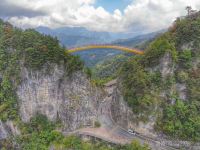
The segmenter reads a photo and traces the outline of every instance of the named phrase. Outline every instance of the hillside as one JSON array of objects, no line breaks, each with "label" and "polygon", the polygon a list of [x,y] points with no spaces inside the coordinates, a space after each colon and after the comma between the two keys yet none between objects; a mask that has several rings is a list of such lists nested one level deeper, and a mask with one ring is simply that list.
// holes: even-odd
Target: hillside
[{"label": "hillside", "polygon": [[61,47],[58,40],[49,36],[40,34],[34,30],[30,29],[24,31],[14,27],[11,25],[0,20],[0,149],[27,150],[67,149],[80,150],[94,150],[98,149],[111,150],[115,150],[119,149],[124,150],[130,150],[135,147],[141,150],[150,150],[147,145],[141,146],[139,142],[134,141],[130,144],[124,145],[111,145],[102,142],[86,141],[81,140],[81,138],[73,136],[64,136],[63,134],[76,130],[84,126],[93,128],[100,125],[97,121],[98,107],[104,96],[102,89],[98,88],[91,84],[87,72],[84,71],[84,66],[80,59],[67,53],[65,49]]},{"label": "hillside", "polygon": [[3,21],[1,19],[0,24],[0,69],[1,77],[1,112],[0,119],[3,120],[10,119],[14,119],[17,112],[16,111],[17,106],[16,101],[15,91],[17,87],[22,81],[21,74],[23,69],[26,68],[29,70],[41,70],[44,66],[48,69],[47,72],[51,71],[52,64],[58,64],[56,65],[64,64],[69,72],[67,73],[71,73],[74,71],[83,69],[83,63],[76,57],[70,55],[66,53],[64,49],[59,46],[59,42],[55,39],[49,36],[44,36],[33,30],[29,30],[23,31],[19,29],[13,28],[10,24],[1,22]]},{"label": "hillside", "polygon": [[[138,40],[136,39],[137,46],[145,50],[144,56],[135,56],[123,54],[116,56],[111,56],[100,61],[94,69],[95,73],[92,78],[92,83],[90,79],[91,75],[90,70],[86,69],[82,61],[77,56],[73,56],[67,53],[65,48],[62,48],[58,40],[48,35],[43,35],[31,29],[26,30],[22,30],[15,28],[11,25],[0,20],[0,149],[40,149],[44,150],[51,149],[93,150],[99,149],[112,150],[135,150],[133,149],[150,150],[147,145],[142,146],[136,141],[126,145],[111,145],[101,142],[87,141],[83,141],[78,137],[64,135],[85,127],[93,131],[97,130],[101,137],[107,134],[100,133],[102,129],[108,133],[112,132],[116,139],[123,135],[125,137],[131,137],[143,140],[144,137],[148,139],[154,139],[158,144],[151,144],[152,147],[161,145],[187,149],[200,142],[200,69],[200,14],[199,12],[183,18],[178,18],[166,33],[161,34],[152,40],[145,40],[145,43],[138,44]],[[116,85],[106,87],[107,91],[101,87],[96,87],[116,78],[117,80]],[[130,129],[134,131],[136,136],[126,132]]]},{"label": "hillside", "polygon": [[[123,65],[133,54],[121,52],[117,52],[114,50],[107,50],[107,52],[110,52],[109,55],[105,56],[104,52],[100,54],[100,55],[105,58],[102,59],[96,55],[91,55],[94,57],[90,59],[94,59],[97,60],[93,65],[89,65],[89,67],[91,67],[93,74],[92,76],[95,82],[99,83],[97,84],[102,84],[113,79],[117,78],[119,74],[120,69]],[[157,32],[153,33],[144,35],[136,36],[138,37],[128,39],[120,40],[115,41],[114,44],[132,47],[135,47],[141,50],[145,50],[148,46],[155,38],[161,34],[160,32]],[[88,61],[87,55],[83,55],[81,58],[87,62],[87,59]],[[99,53],[103,51],[97,51]],[[87,57],[84,59],[84,56]],[[88,63],[86,63],[86,64],[87,65]]]},{"label": "hillside", "polygon": [[[152,42],[147,48],[144,56],[132,56],[122,67],[120,78],[120,91],[122,92],[124,99],[128,104],[133,112],[132,116],[128,116],[131,120],[135,120],[139,123],[143,122],[143,128],[147,129],[146,133],[150,133],[154,134],[162,133],[173,139],[187,140],[191,141],[200,142],[200,90],[200,34],[200,14],[199,12],[183,18],[178,18],[169,29],[169,31],[161,35]],[[139,130],[138,126],[132,124],[134,128]],[[123,117],[122,120],[118,119],[119,122],[124,122]],[[163,138],[163,134],[160,134],[159,138]]]},{"label": "hillside", "polygon": [[116,40],[113,42],[111,43],[124,46],[133,47],[139,47],[143,49],[145,49],[145,46],[144,48],[140,46],[142,45],[140,44],[144,44],[144,43],[154,39],[154,38],[160,34],[164,33],[165,31],[166,30],[163,30],[159,31],[147,34],[140,35],[130,38],[124,39],[120,39]]}]

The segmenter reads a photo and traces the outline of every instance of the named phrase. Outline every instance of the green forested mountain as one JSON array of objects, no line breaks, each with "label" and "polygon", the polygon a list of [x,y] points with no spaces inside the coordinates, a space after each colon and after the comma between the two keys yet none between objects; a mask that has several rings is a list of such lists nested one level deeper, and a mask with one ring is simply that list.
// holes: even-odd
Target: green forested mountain
[{"label": "green forested mountain", "polygon": [[[181,139],[196,142],[200,142],[200,45],[200,13],[196,13],[184,18],[178,18],[166,33],[162,34],[153,41],[144,43],[140,46],[145,49],[145,54],[142,56],[119,55],[110,60],[109,59],[98,64],[93,70],[95,74],[93,76],[94,82],[100,85],[114,78],[118,78],[119,82],[119,87],[126,102],[136,116],[136,121],[148,122],[152,116],[156,117],[155,130],[175,139]],[[41,34],[32,29],[22,30],[15,28],[11,25],[0,20],[0,123],[8,121],[13,121],[15,125],[19,127],[21,134],[0,141],[0,149],[15,149],[34,150],[38,149],[45,150],[51,147],[58,149],[89,150],[94,150],[98,149],[103,150],[149,150],[147,145],[142,146],[136,141],[124,146],[112,146],[106,143],[90,141],[86,142],[77,137],[72,136],[64,137],[58,129],[63,125],[60,120],[53,122],[49,121],[46,116],[37,113],[29,122],[25,123],[21,121],[19,111],[20,105],[16,90],[22,81],[23,67],[34,72],[44,69],[46,74],[51,73],[53,64],[64,66],[64,75],[70,77],[75,71],[84,71],[91,77],[91,73],[89,69],[84,69],[84,64],[78,57],[68,54],[65,49],[60,46],[58,40],[49,36]]]},{"label": "green forested mountain", "polygon": [[13,27],[9,23],[5,23],[0,19],[0,113],[0,120],[15,119],[17,118],[17,110],[18,106],[17,101],[15,90],[20,83],[21,79],[20,76],[21,70],[24,66],[29,69],[38,70],[45,66],[47,68],[47,72],[49,72],[51,67],[51,63],[59,64],[64,63],[69,73],[83,68],[83,63],[76,57],[70,55],[65,52],[65,49],[60,47],[58,40],[51,37],[42,35],[37,32],[33,30],[27,30],[23,31],[19,29]]},{"label": "green forested mountain", "polygon": [[52,122],[48,120],[46,116],[37,113],[30,121],[25,123],[21,120],[19,111],[20,105],[20,100],[19,100],[16,92],[19,85],[21,84],[22,80],[23,69],[25,68],[31,72],[29,73],[45,70],[45,74],[51,74],[52,66],[59,65],[64,66],[63,71],[65,76],[71,76],[73,72],[83,70],[84,66],[78,57],[68,54],[64,48],[60,47],[58,40],[49,36],[43,35],[33,30],[22,30],[15,28],[10,24],[0,20],[0,119],[1,131],[5,131],[2,128],[4,123],[12,122],[13,129],[18,128],[16,131],[21,133],[20,134],[10,135],[7,139],[1,137],[4,133],[0,133],[0,149],[7,150],[7,149],[40,150],[46,150],[53,146],[56,149],[88,150],[94,150],[98,149],[107,150],[113,150],[117,149],[126,150],[149,150],[148,145],[141,146],[136,140],[131,144],[123,146],[111,146],[105,143],[99,142],[83,142],[80,138],[72,136],[68,137],[64,137],[58,129],[62,126],[61,121],[59,120]]},{"label": "green forested mountain", "polygon": [[[135,56],[129,59],[122,67],[120,78],[121,80],[123,95],[135,114],[137,114],[139,120],[147,121],[149,116],[157,114],[157,122],[155,128],[157,130],[163,132],[171,137],[185,140],[200,141],[200,74],[200,13],[195,13],[195,14],[182,18],[178,18],[170,28],[168,32],[165,33],[153,41],[147,48],[144,56]],[[185,89],[180,91],[181,88]]]}]

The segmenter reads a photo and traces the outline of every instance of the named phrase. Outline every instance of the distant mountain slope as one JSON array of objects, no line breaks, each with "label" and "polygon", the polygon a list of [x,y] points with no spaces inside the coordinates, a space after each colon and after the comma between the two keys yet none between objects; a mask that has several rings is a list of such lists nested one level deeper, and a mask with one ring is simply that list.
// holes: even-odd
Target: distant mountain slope
[{"label": "distant mountain slope", "polygon": [[[70,27],[66,27],[54,29],[51,29],[47,27],[40,27],[36,28],[36,30],[41,33],[52,36],[57,37],[61,44],[69,48],[83,45],[92,44],[96,44],[109,43],[126,46],[132,47],[136,47],[141,46],[138,48],[144,49],[146,44],[146,41],[153,39],[157,34],[161,33],[161,31],[143,35],[137,36],[132,33],[118,33],[100,32],[90,31],[84,28],[78,27],[73,27],[75,28]],[[106,49],[95,49],[97,50],[78,52],[74,54],[81,56],[82,60],[84,60],[86,65],[90,67],[94,67],[97,63],[113,58],[117,55],[119,54],[123,54],[123,52],[114,50]]]},{"label": "distant mountain slope", "polygon": [[[116,57],[117,55],[132,56],[132,54],[128,54],[121,51],[116,50],[112,50],[108,49],[109,50],[98,50],[88,51],[78,52],[77,54],[81,56],[81,57],[85,62],[87,66],[96,68],[97,65],[103,66],[106,64],[109,63],[115,63],[111,61],[118,61],[117,57]],[[154,40],[157,36],[161,34],[163,31],[159,31],[159,32],[152,33],[144,35],[141,35],[134,38],[126,39],[122,40],[118,40],[112,43],[113,44],[125,46],[130,47],[135,47],[139,49],[143,50],[147,47],[150,42]],[[99,69],[103,67],[99,67]],[[104,64],[104,61],[106,63]],[[112,66],[111,64],[110,66]],[[103,73],[103,70],[102,71]]]},{"label": "distant mountain slope", "polygon": [[136,37],[125,39],[120,39],[113,42],[111,43],[119,45],[132,47],[136,47],[142,44],[141,43],[141,42],[145,43],[147,41],[152,40],[157,36],[164,32],[165,32],[165,30],[161,30],[161,31],[150,33],[136,36]]},{"label": "distant mountain slope", "polygon": [[153,37],[163,31],[161,31],[148,34],[139,33],[142,35],[140,35],[133,33],[119,33],[103,32],[91,31],[81,27],[65,27],[53,29],[46,27],[41,26],[36,28],[37,31],[44,34],[53,36],[55,37],[56,36],[61,43],[63,45],[69,48],[71,47],[84,45],[89,44],[93,44],[110,43],[114,43],[123,45],[128,46],[130,46],[135,43],[135,42],[140,43],[141,40],[146,40]]},{"label": "distant mountain slope", "polygon": [[100,32],[90,31],[84,28],[77,27],[73,28],[69,27],[58,28],[56,29],[52,29],[45,27],[39,27],[35,29],[41,33],[53,36],[56,36],[61,43],[63,45],[67,47],[71,47],[83,45],[89,44],[102,43],[107,43],[112,41],[112,39],[108,32]]}]

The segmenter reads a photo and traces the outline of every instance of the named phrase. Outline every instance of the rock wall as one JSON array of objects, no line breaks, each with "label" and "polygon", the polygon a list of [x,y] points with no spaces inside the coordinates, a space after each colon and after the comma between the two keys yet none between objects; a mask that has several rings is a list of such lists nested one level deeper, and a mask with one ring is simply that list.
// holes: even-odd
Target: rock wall
[{"label": "rock wall", "polygon": [[126,129],[128,129],[128,123],[130,119],[130,117],[132,113],[124,100],[122,95],[119,89],[116,87],[117,88],[113,89],[112,97],[111,108],[111,112],[112,118],[115,122],[116,123],[122,127]]},{"label": "rock wall", "polygon": [[122,94],[119,89],[120,85],[119,85],[114,89],[112,102],[111,105],[111,112],[112,118],[115,122],[118,125],[122,127],[127,130],[130,129],[131,129],[143,135],[150,137],[155,137],[157,136],[154,130],[155,118],[154,116],[150,117],[148,122],[144,123],[145,122],[138,122],[136,115],[134,115],[133,111],[129,108],[127,104],[124,100]]},{"label": "rock wall", "polygon": [[5,126],[1,120],[0,123],[0,140],[5,139],[8,137],[8,133],[6,129],[5,130]]},{"label": "rock wall", "polygon": [[55,65],[51,72],[46,73],[46,70],[44,69],[40,71],[29,71],[24,68],[21,74],[22,78],[22,82],[17,90],[17,94],[19,98],[20,114],[22,121],[27,122],[35,115],[38,113],[46,115],[51,121],[59,120],[63,123],[65,131],[69,131],[74,130],[82,126],[87,125],[91,125],[97,116],[97,112],[98,102],[101,98],[101,91],[95,87],[92,86],[84,73],[78,72],[68,76],[65,74],[64,67]]},{"label": "rock wall", "polygon": [[20,131],[17,127],[13,122],[8,120],[9,121],[4,122],[4,124],[1,120],[0,123],[0,140],[5,139],[9,137],[9,135],[20,135]]},{"label": "rock wall", "polygon": [[[114,90],[113,95],[112,106],[111,111],[113,119],[115,122],[126,129],[131,129],[146,136],[151,137],[157,137],[157,133],[155,132],[154,127],[156,121],[156,117],[158,116],[154,115],[156,114],[149,116],[148,121],[144,122],[140,121],[138,121],[137,117],[133,112],[128,106],[124,100],[122,94],[120,90],[121,88],[120,81],[118,80],[119,83],[118,84],[116,89]],[[159,71],[161,74],[163,80],[166,80],[166,77],[171,76],[174,74],[174,68],[172,58],[170,54],[171,53],[167,53],[159,60],[159,64],[151,68],[146,68],[147,71],[152,72]],[[164,91],[159,95],[162,97],[166,97],[166,96],[170,91]],[[181,97],[185,97],[184,92],[184,87],[179,91]],[[178,86],[177,84],[177,88],[179,88]]]},{"label": "rock wall", "polygon": [[173,75],[174,71],[173,61],[170,53],[168,51],[159,61],[158,65],[155,66],[151,68],[146,68],[147,71],[152,72],[159,71],[161,74],[163,79],[164,79],[168,76]]}]

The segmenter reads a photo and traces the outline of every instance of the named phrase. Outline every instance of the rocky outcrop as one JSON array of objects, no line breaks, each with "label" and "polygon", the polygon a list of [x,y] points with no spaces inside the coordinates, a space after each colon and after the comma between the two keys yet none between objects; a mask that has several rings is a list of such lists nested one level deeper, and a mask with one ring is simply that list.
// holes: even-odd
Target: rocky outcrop
[{"label": "rocky outcrop", "polygon": [[45,115],[52,121],[60,120],[63,123],[65,131],[69,131],[74,130],[82,126],[87,125],[91,125],[97,116],[97,112],[98,102],[101,98],[101,91],[91,85],[90,81],[89,81],[84,73],[78,72],[74,73],[70,76],[66,75],[65,71],[63,66],[54,65],[50,72],[46,73],[45,69],[38,71],[30,71],[24,68],[21,74],[23,80],[17,90],[17,94],[19,98],[20,114],[22,121],[27,122],[35,115],[38,113]]},{"label": "rocky outcrop", "polygon": [[16,125],[15,126],[13,122],[8,120],[9,121],[4,122],[4,124],[1,120],[0,123],[0,140],[8,138],[10,135],[20,135],[20,131]]},{"label": "rocky outcrop", "polygon": [[186,84],[182,84],[178,83],[176,85],[176,90],[180,99],[182,100],[186,100],[187,98],[187,89]]},{"label": "rocky outcrop", "polygon": [[148,122],[145,123],[141,121],[139,123],[136,119],[138,118],[136,116],[124,100],[122,95],[118,87],[119,87],[119,85],[114,89],[113,94],[113,98],[111,104],[111,116],[115,123],[127,130],[130,129],[131,129],[139,133],[148,137],[156,137],[156,134],[154,130],[155,118],[154,116],[150,117]]},{"label": "rocky outcrop", "polygon": [[164,78],[165,78],[171,75],[173,75],[174,71],[173,61],[170,53],[168,51],[159,61],[158,65],[155,66],[151,68],[146,68],[147,71],[152,72],[159,71],[161,74],[163,79]]},{"label": "rocky outcrop", "polygon": [[[112,116],[114,121],[118,124],[126,129],[131,129],[136,131],[146,136],[152,137],[156,137],[158,135],[157,134],[154,129],[154,126],[156,121],[156,117],[157,117],[155,114],[151,115],[148,117],[148,121],[144,122],[138,120],[138,118],[128,106],[124,100],[121,92],[120,89],[122,89],[120,83],[119,79],[118,81],[118,85],[115,89],[113,93],[112,107],[111,110]],[[174,74],[174,70],[173,61],[170,53],[168,52],[164,54],[162,58],[160,58],[158,65],[155,66],[150,68],[146,68],[146,71],[151,72],[156,72],[156,71],[160,72],[163,80],[166,80],[167,77],[175,75]],[[182,98],[185,98],[184,88],[182,85],[182,89],[177,90]],[[161,97],[164,98],[167,96],[170,91],[162,91],[160,94]],[[180,85],[177,85],[177,87],[178,89]]]},{"label": "rocky outcrop", "polygon": [[8,137],[8,133],[6,129],[5,128],[5,127],[2,121],[0,121],[0,141],[2,139],[6,139]]},{"label": "rocky outcrop", "polygon": [[123,97],[119,89],[116,87],[117,88],[113,89],[112,97],[111,108],[111,114],[112,118],[114,121],[116,123],[122,127],[126,129],[128,129],[128,122],[130,121],[130,117],[128,116],[131,116],[132,112],[128,106],[127,105],[123,98]]}]

